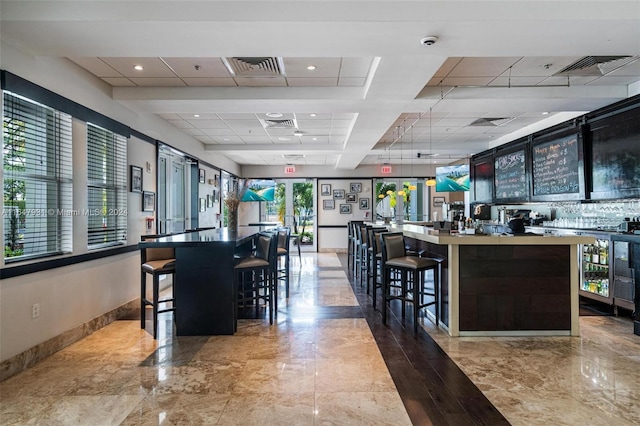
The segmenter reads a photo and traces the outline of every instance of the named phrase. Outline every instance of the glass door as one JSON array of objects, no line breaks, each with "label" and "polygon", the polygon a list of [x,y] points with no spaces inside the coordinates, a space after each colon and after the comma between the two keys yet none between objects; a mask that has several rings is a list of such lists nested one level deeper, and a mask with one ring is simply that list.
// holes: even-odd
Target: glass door
[{"label": "glass door", "polygon": [[191,219],[188,214],[187,207],[190,199],[189,195],[191,166],[187,159],[161,147],[159,152],[158,165],[158,222],[159,228],[158,232],[164,234],[179,233],[183,232],[190,223]]},{"label": "glass door", "polygon": [[316,190],[316,185],[315,180],[291,179],[276,180],[276,185],[274,201],[267,203],[265,218],[267,222],[278,222],[291,227],[293,234],[297,235],[297,241],[300,245],[301,250],[306,251],[317,251]]}]

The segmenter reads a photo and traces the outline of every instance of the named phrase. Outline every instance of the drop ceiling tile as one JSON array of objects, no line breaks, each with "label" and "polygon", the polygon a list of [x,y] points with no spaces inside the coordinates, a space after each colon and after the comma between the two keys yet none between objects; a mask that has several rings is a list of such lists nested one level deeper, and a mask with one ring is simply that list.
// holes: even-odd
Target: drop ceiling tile
[{"label": "drop ceiling tile", "polygon": [[235,131],[251,129],[256,130],[254,129],[265,130],[259,120],[254,117],[253,119],[228,119],[224,120],[229,127]]},{"label": "drop ceiling tile", "polygon": [[184,120],[168,120],[171,124],[178,128],[183,129],[190,128],[194,128],[194,126],[186,121]]},{"label": "drop ceiling tile", "polygon": [[364,79],[368,76],[371,65],[373,58],[371,57],[343,57],[340,70],[340,78],[360,78]]},{"label": "drop ceiling tile", "polygon": [[[155,77],[175,77],[175,74],[171,70],[160,58],[154,57],[135,58],[131,57],[101,57],[103,61],[126,77],[144,77],[148,78]],[[134,69],[134,65],[140,65],[144,68],[141,72]]]},{"label": "drop ceiling tile", "polygon": [[227,128],[218,128],[214,129],[202,129],[205,134],[211,136],[217,137],[218,136],[235,136],[235,133],[231,130]]},{"label": "drop ceiling tile", "polygon": [[187,120],[191,125],[200,129],[228,129],[227,124],[222,120],[195,118],[193,117]]},{"label": "drop ceiling tile", "polygon": [[[220,57],[198,57],[194,58],[184,57],[163,57],[162,59],[174,70],[177,75],[181,77],[196,78],[224,77],[231,78],[231,75]],[[195,68],[199,65],[199,69]]]},{"label": "drop ceiling tile", "polygon": [[459,77],[494,77],[500,75],[517,62],[522,57],[464,57],[447,76],[448,78]]},{"label": "drop ceiling tile", "polygon": [[365,85],[366,79],[364,78],[344,77],[340,77],[338,80],[338,86],[343,87],[361,87]]},{"label": "drop ceiling tile", "polygon": [[107,64],[99,58],[93,57],[81,57],[77,58],[69,58],[69,59],[96,76],[101,78],[110,77],[123,77],[123,75],[119,72]]},{"label": "drop ceiling tile", "polygon": [[289,137],[293,136],[295,129],[284,129],[274,128],[270,128],[265,131],[272,137],[285,136]]},{"label": "drop ceiling tile", "polygon": [[330,136],[329,137],[329,144],[340,144],[338,145],[344,144],[345,140],[345,137],[342,135],[332,135]]},{"label": "drop ceiling tile", "polygon": [[352,120],[355,118],[356,114],[352,113],[334,113],[333,115],[333,119],[338,120]]},{"label": "drop ceiling tile", "polygon": [[113,87],[136,87],[135,83],[128,79],[123,77],[119,78],[111,77],[105,77],[101,79]]},{"label": "drop ceiling tile", "polygon": [[348,132],[349,129],[347,128],[335,128],[335,127],[331,129],[330,135],[335,136],[346,136]]},{"label": "drop ceiling tile", "polygon": [[313,127],[314,128],[319,128],[328,129],[332,127],[333,120],[329,119],[302,119],[298,118],[297,121],[299,128],[304,130],[305,129]]},{"label": "drop ceiling tile", "polygon": [[181,114],[169,113],[159,113],[157,115],[166,120],[179,120],[185,118],[180,115]]},{"label": "drop ceiling tile", "polygon": [[238,86],[245,87],[284,87],[287,85],[284,77],[233,77]]},{"label": "drop ceiling tile", "polygon": [[218,117],[223,120],[232,120],[237,119],[241,120],[248,119],[255,119],[257,118],[255,113],[217,113]]},{"label": "drop ceiling tile", "polygon": [[333,128],[349,128],[351,125],[352,121],[350,120],[333,119],[331,124]]},{"label": "drop ceiling tile", "polygon": [[183,81],[176,77],[171,78],[169,77],[153,77],[149,78],[131,77],[129,78],[137,85],[143,87],[179,87],[186,86]]},{"label": "drop ceiling tile", "polygon": [[[218,118],[217,114],[205,113],[200,113],[196,114],[192,113],[178,113],[173,115],[177,116],[179,118],[187,120],[193,120],[197,121],[204,120],[218,120]],[[195,115],[199,115],[196,118]]]},{"label": "drop ceiling tile", "polygon": [[195,136],[200,135],[204,136],[204,132],[202,130],[198,129],[186,128],[188,129],[183,129],[182,131],[192,136]]},{"label": "drop ceiling tile", "polygon": [[324,145],[329,143],[329,136],[319,136],[309,135],[305,135],[301,137],[303,145],[304,144],[322,144]]},{"label": "drop ceiling tile", "polygon": [[326,78],[318,77],[297,78],[295,77],[287,77],[287,82],[288,86],[295,87],[333,87],[337,86],[338,81],[337,77],[324,77]]},{"label": "drop ceiling tile", "polygon": [[183,81],[189,86],[196,87],[236,87],[237,85],[234,79],[229,77],[230,78],[198,78],[182,77]]},{"label": "drop ceiling tile", "polygon": [[[332,77],[337,79],[340,70],[341,58],[308,58],[302,57],[298,58],[287,57],[283,58],[285,70],[287,77],[300,78],[317,78]],[[312,65],[316,66],[316,70],[308,70],[307,66]]]}]

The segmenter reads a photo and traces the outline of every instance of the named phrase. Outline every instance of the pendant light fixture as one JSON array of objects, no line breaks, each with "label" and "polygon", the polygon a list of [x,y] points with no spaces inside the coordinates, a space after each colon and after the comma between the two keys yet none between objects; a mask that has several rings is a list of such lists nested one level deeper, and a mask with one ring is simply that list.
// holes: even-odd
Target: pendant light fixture
[{"label": "pendant light fixture", "polygon": [[[429,112],[429,158],[431,158],[433,154],[432,149],[432,107],[430,107]],[[430,187],[432,187],[436,186],[436,182],[435,178],[431,177],[426,181],[426,185]]]},{"label": "pendant light fixture", "polygon": [[[403,164],[403,157],[402,153],[403,149],[402,144],[402,139],[404,136],[404,130],[400,138],[400,187],[401,187],[397,192],[398,195],[404,197],[405,194],[403,182],[403,169],[404,171]],[[398,126],[398,131],[400,135],[400,126]],[[404,125],[404,120],[403,123]]]},{"label": "pendant light fixture", "polygon": [[411,165],[411,176],[408,188],[411,192],[417,189],[417,186],[412,183],[415,182],[414,175],[413,163],[415,158],[413,148],[414,146],[413,141],[414,143],[413,132],[413,123],[410,128],[411,132],[410,136],[411,148],[411,153],[410,157]]}]

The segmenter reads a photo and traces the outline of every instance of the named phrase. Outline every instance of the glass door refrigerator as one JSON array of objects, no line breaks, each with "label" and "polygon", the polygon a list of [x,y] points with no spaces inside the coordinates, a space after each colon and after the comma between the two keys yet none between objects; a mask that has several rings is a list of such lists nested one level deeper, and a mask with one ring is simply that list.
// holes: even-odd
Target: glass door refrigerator
[{"label": "glass door refrigerator", "polygon": [[580,295],[606,304],[613,305],[612,280],[610,264],[610,251],[611,245],[610,236],[606,234],[593,235],[596,239],[595,243],[582,245],[581,249],[581,280]]}]

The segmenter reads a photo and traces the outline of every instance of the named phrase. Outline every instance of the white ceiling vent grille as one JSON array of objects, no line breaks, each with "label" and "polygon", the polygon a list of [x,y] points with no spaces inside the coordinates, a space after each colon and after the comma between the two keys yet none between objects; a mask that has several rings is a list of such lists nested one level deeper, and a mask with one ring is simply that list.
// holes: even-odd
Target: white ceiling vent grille
[{"label": "white ceiling vent grille", "polygon": [[600,76],[605,75],[638,59],[638,56],[586,56],[571,64],[555,74],[555,76]]},{"label": "white ceiling vent grille", "polygon": [[274,77],[285,76],[284,71],[284,66],[282,58],[277,57],[231,57],[222,59],[231,74],[240,77]]},{"label": "white ceiling vent grille", "polygon": [[305,164],[305,155],[303,154],[282,154],[283,159],[285,160],[287,164]]},{"label": "white ceiling vent grille", "polygon": [[296,129],[297,127],[295,119],[283,119],[279,120],[267,119],[260,119],[265,129]]},{"label": "white ceiling vent grille", "polygon": [[469,126],[474,126],[495,127],[503,125],[515,119],[512,117],[499,117],[497,118],[480,118],[471,123]]}]

